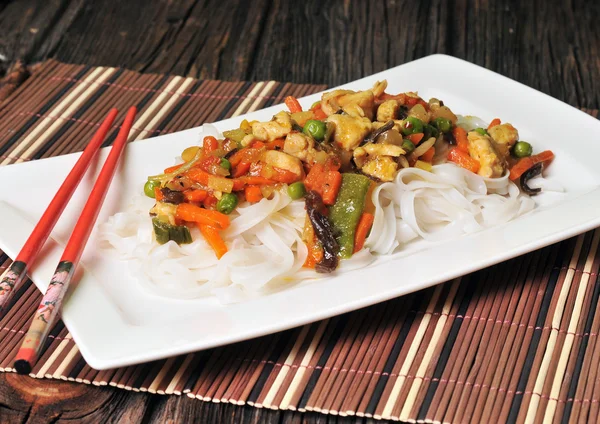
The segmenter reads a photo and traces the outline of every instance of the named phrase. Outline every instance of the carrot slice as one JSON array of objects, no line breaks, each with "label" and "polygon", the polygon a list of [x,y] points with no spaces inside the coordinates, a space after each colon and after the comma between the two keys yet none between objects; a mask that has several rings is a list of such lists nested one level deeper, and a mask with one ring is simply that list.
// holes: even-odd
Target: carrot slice
[{"label": "carrot slice", "polygon": [[534,162],[534,164],[537,163],[543,162],[546,164],[553,160],[555,156],[553,152],[549,150],[538,153],[538,154],[531,156],[531,158]]},{"label": "carrot slice", "polygon": [[360,251],[364,246],[365,241],[368,233],[373,224],[374,219],[374,215],[370,213],[363,213],[361,216],[356,229],[354,247],[354,253]]},{"label": "carrot slice", "polygon": [[498,118],[494,118],[490,123],[487,128],[487,130],[491,129],[493,127],[501,124],[501,120]]},{"label": "carrot slice", "polygon": [[317,163],[311,169],[304,182],[305,186],[308,190],[313,190],[319,193],[326,205],[334,205],[342,180],[342,175],[338,171]]},{"label": "carrot slice", "polygon": [[327,118],[327,114],[323,111],[320,103],[312,109],[314,117],[317,120],[323,120]]},{"label": "carrot slice", "polygon": [[461,150],[457,148],[452,148],[448,153],[448,160],[474,173],[478,172],[480,168],[480,163],[476,160],[471,157],[468,153]]},{"label": "carrot slice", "polygon": [[289,184],[300,180],[302,177],[290,171],[280,168],[272,166],[266,167],[263,166],[260,171],[260,175],[265,178],[278,182],[285,183]]},{"label": "carrot slice", "polygon": [[291,113],[295,113],[303,111],[302,110],[302,108],[297,99],[293,96],[287,96],[285,99],[285,103],[286,105],[289,109]]},{"label": "carrot slice", "polygon": [[408,138],[415,146],[419,144],[423,139],[424,135],[424,133],[416,133],[408,136]]},{"label": "carrot slice", "polygon": [[159,202],[163,200],[164,196],[159,186],[154,188],[155,199]]},{"label": "carrot slice", "polygon": [[205,200],[209,193],[205,190],[199,189],[195,189],[193,190],[188,190],[184,192],[184,196],[187,201],[190,202],[201,202]]},{"label": "carrot slice", "polygon": [[218,229],[210,225],[203,224],[199,224],[198,227],[206,240],[213,250],[214,250],[217,257],[219,260],[226,252],[227,254],[228,249],[224,241],[219,233]]},{"label": "carrot slice", "polygon": [[457,126],[452,131],[457,144],[457,148],[462,151],[464,152],[468,152],[468,140],[466,131],[462,128]]},{"label": "carrot slice", "polygon": [[217,139],[213,136],[205,136],[203,140],[203,146],[205,153],[209,153],[219,148],[219,144]]},{"label": "carrot slice", "polygon": [[175,165],[164,169],[164,173],[167,174],[169,174],[176,171],[177,170],[186,163],[182,163],[182,164]]},{"label": "carrot slice", "polygon": [[274,150],[276,149],[281,150],[284,148],[285,140],[282,138],[280,138],[267,143],[265,147],[269,150]]},{"label": "carrot slice", "polygon": [[272,185],[276,184],[276,181],[260,176],[245,176],[238,179],[243,181],[245,185]]},{"label": "carrot slice", "polygon": [[529,157],[521,158],[510,170],[510,174],[509,178],[514,181],[520,178],[522,174],[528,170],[536,164],[541,162],[547,164],[554,159],[554,153],[548,150],[535,155]]},{"label": "carrot slice", "polygon": [[232,175],[233,178],[241,177],[241,176],[246,174],[249,170],[252,163],[248,162],[242,161],[234,167],[234,169]]},{"label": "carrot slice", "polygon": [[247,201],[251,203],[256,203],[260,201],[263,197],[262,192],[259,186],[255,185],[249,185],[245,187],[245,196]]},{"label": "carrot slice", "polygon": [[225,229],[231,224],[228,216],[217,211],[205,209],[201,207],[187,203],[180,203],[176,209],[176,218],[180,219],[187,222],[194,222],[198,224],[204,224],[213,226],[221,229]]},{"label": "carrot slice", "polygon": [[435,149],[433,146],[419,158],[422,160],[428,162],[432,162],[433,158],[435,154]]}]

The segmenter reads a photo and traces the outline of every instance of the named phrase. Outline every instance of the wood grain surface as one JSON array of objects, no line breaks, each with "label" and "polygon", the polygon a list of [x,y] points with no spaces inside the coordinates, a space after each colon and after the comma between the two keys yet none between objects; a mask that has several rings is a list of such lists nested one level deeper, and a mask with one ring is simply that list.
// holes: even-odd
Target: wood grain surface
[{"label": "wood grain surface", "polygon": [[[307,83],[341,84],[434,53],[449,54],[486,67],[576,106],[591,108],[600,108],[600,2],[580,0],[560,1],[422,0],[291,1],[277,0],[232,1],[222,0],[98,0],[21,0],[0,2],[0,99],[35,71],[35,64],[48,58],[74,63],[123,67],[144,72],[170,73],[205,78],[232,80],[274,80]],[[294,413],[203,402],[183,397],[153,395],[106,388],[32,379],[15,375],[0,375],[0,422],[203,422],[292,423],[375,422],[365,419]]]}]

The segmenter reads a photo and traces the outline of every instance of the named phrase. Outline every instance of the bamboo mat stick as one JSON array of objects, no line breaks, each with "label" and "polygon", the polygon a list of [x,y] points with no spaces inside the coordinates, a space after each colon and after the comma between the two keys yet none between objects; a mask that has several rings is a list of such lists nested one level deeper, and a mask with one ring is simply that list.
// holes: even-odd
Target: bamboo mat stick
[{"label": "bamboo mat stick", "polygon": [[429,324],[431,317],[431,313],[437,302],[441,293],[442,285],[436,286],[427,310],[426,309],[427,314],[423,316],[422,320],[418,328],[415,338],[399,372],[400,374],[393,387],[389,397],[380,415],[375,415],[375,419],[390,419],[392,410],[399,394],[406,379],[406,376],[423,338],[423,336]]},{"label": "bamboo mat stick", "polygon": [[[554,347],[556,343],[557,333],[563,313],[565,304],[574,275],[573,270],[576,266],[583,243],[583,236],[579,236],[577,242],[570,266],[566,276],[557,301],[557,305],[552,318],[550,335],[542,361],[539,372],[537,376],[533,390],[534,393],[541,393],[542,388],[546,377],[549,364]],[[533,422],[539,402],[539,396],[531,396],[528,408],[526,410],[525,422]]]},{"label": "bamboo mat stick", "polygon": [[560,387],[564,374],[565,369],[568,358],[571,352],[574,336],[579,319],[585,294],[589,280],[589,276],[600,239],[600,232],[596,230],[594,233],[594,238],[592,244],[592,248],[586,262],[577,293],[577,298],[575,302],[575,306],[570,316],[568,331],[560,356],[560,361],[554,376],[554,379],[550,393],[550,401],[547,407],[544,418],[545,421],[551,421],[555,411]]}]

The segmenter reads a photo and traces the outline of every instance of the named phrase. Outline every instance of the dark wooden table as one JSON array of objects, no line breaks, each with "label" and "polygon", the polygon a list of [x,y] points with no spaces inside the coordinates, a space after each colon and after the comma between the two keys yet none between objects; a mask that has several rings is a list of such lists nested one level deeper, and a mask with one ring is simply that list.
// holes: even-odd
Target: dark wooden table
[{"label": "dark wooden table", "polygon": [[[21,83],[40,61],[50,57],[66,62],[125,67],[143,72],[156,72],[229,80],[273,80],[338,85],[432,53],[450,54],[489,68],[575,106],[593,108],[600,107],[600,0],[555,1],[429,0],[418,1],[402,0],[311,1],[257,0],[252,1],[200,0],[21,0],[0,2],[0,96]],[[183,397],[142,394],[113,389],[34,379],[12,375],[0,375],[0,422],[165,422],[169,420],[185,422],[362,422],[367,420],[267,410],[204,402]]]}]

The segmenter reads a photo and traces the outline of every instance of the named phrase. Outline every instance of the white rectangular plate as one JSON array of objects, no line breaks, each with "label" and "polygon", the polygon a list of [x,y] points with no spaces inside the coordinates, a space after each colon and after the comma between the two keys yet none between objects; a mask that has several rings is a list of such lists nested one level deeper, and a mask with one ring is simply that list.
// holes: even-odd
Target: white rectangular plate
[{"label": "white rectangular plate", "polygon": [[[287,329],[374,304],[436,284],[562,240],[600,225],[600,170],[598,164],[600,153],[600,122],[580,111],[544,94],[473,64],[444,55],[433,55],[342,86],[351,89],[368,89],[377,80],[388,79],[390,93],[417,90],[423,98],[436,97],[442,99],[455,113],[476,115],[487,121],[499,117],[517,126],[521,139],[530,141],[536,150],[552,149],[558,156],[549,170],[549,177],[562,183],[568,192],[559,195],[546,193],[539,196],[536,210],[508,224],[441,244],[421,245],[370,267],[295,286],[274,294],[238,304],[222,305],[213,298],[186,300],[165,299],[142,291],[137,281],[128,271],[127,263],[107,257],[97,248],[95,230],[82,258],[83,272],[63,308],[63,319],[88,364],[98,370],[149,361],[243,340]],[[78,156],[73,154],[0,168],[0,248],[14,258]],[[130,144],[99,216],[98,223],[105,222],[109,216],[125,208],[131,195],[141,192],[146,177],[172,164],[183,148],[200,142],[201,127]],[[32,278],[41,291],[45,288],[99,169],[97,165],[84,180],[52,233],[53,241],[47,244],[34,268]],[[267,120],[283,106],[274,107],[216,123],[219,130],[234,128],[245,118]],[[300,100],[306,108],[321,96],[316,94]]]}]

